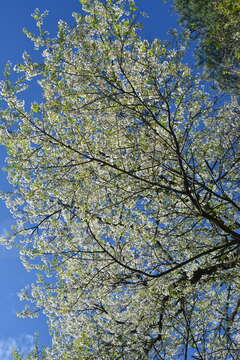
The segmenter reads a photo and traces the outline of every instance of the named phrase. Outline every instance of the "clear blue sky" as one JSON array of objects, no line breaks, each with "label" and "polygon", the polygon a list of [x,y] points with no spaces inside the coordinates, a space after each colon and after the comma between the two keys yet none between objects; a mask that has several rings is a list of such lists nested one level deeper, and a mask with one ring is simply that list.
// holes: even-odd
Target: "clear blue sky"
[{"label": "clear blue sky", "polygon": [[[50,340],[48,333],[45,317],[41,316],[37,319],[21,319],[16,317],[16,312],[22,309],[23,305],[18,298],[16,294],[25,286],[34,281],[35,275],[26,271],[21,264],[16,250],[6,250],[0,246],[0,287],[1,291],[0,304],[0,360],[10,360],[9,349],[16,344],[24,350],[30,346],[32,341],[32,335],[37,331],[40,335],[40,342],[44,344],[49,344]],[[61,18],[73,24],[71,17],[72,12],[80,11],[80,6],[78,0],[0,0],[0,47],[1,51],[0,62],[0,78],[2,78],[2,74],[5,63],[9,60],[14,64],[21,62],[21,58],[23,51],[33,52],[31,41],[27,39],[21,30],[25,27],[29,30],[35,31],[34,21],[30,15],[37,7],[42,11],[49,10],[49,14],[47,22],[48,30],[53,34],[56,30],[57,21]],[[140,8],[149,14],[149,18],[144,20],[145,28],[143,32],[145,38],[151,39],[155,37],[159,37],[163,39],[167,38],[166,31],[171,28],[176,27],[176,17],[171,9],[169,4],[162,3],[162,0],[137,0]],[[12,221],[9,213],[1,202],[0,207],[1,235],[9,228]],[[0,191],[6,191],[10,189],[5,173],[1,170],[0,175]],[[0,150],[0,166],[4,166],[5,151],[2,147]],[[37,93],[31,93],[32,100],[37,97]]]}]

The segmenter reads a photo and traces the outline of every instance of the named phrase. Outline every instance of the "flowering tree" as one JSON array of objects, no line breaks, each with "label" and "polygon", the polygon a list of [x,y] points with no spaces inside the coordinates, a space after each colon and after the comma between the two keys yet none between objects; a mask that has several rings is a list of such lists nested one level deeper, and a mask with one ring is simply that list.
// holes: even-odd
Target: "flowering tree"
[{"label": "flowering tree", "polygon": [[[48,350],[47,359],[139,359],[187,359],[191,354],[196,359],[237,359],[240,353],[239,324],[239,239],[239,111],[235,104],[220,101],[206,92],[203,85],[180,60],[184,49],[167,49],[158,38],[151,43],[140,38],[134,1],[121,0],[91,1],[81,0],[85,15],[74,14],[76,25],[72,28],[60,20],[57,38],[51,38],[43,28],[43,15],[37,9],[34,14],[40,35],[26,33],[34,42],[36,48],[42,47],[43,63],[34,62],[25,52],[23,64],[16,66],[15,70],[24,74],[14,83],[10,81],[8,68],[1,90],[2,98],[7,104],[1,111],[1,141],[8,149],[8,175],[14,189],[12,194],[5,195],[6,201],[17,220],[16,236],[5,241],[21,247],[22,260],[27,267],[43,270],[37,283],[22,291],[21,296],[33,301],[33,308],[26,308],[22,314],[34,316],[39,309],[47,314],[53,338],[52,348]],[[17,95],[35,76],[42,89],[42,102],[33,102],[29,111]]]}]

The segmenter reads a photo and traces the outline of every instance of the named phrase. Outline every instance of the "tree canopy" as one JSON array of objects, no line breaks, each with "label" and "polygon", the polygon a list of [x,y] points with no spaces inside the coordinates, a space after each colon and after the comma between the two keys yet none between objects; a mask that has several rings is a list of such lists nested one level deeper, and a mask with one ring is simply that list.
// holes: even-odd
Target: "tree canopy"
[{"label": "tree canopy", "polygon": [[231,92],[238,95],[240,94],[240,34],[239,30],[240,26],[240,0],[214,0],[210,1],[204,0],[175,0],[175,6],[180,15],[180,22],[188,29],[195,38],[197,37],[200,41],[197,51],[198,61],[200,64],[204,64],[211,77],[218,81],[222,89],[226,89]]},{"label": "tree canopy", "polygon": [[44,348],[41,348],[41,346],[39,344],[37,336],[35,334],[35,337],[33,347],[27,354],[21,354],[21,350],[20,352],[19,349],[15,348],[13,349],[12,354],[12,358],[15,360],[47,360],[46,355]]},{"label": "tree canopy", "polygon": [[[5,242],[20,247],[22,259],[27,268],[40,270],[38,281],[29,288],[22,291],[21,297],[32,302],[21,314],[32,316],[43,310],[48,317],[52,338],[52,346],[47,352],[47,359],[132,360],[187,359],[190,355],[197,359],[238,359],[240,354],[240,333],[239,310],[240,305],[239,254],[240,235],[239,209],[239,108],[232,102],[224,102],[219,94],[209,94],[201,81],[182,60],[185,44],[179,44],[179,49],[171,49],[158,39],[151,41],[142,39],[138,19],[138,12],[133,1],[121,0],[91,1],[81,0],[84,13],[74,14],[76,22],[74,28],[59,20],[57,37],[50,37],[43,27],[44,14],[36,10],[34,14],[39,30],[38,35],[25,31],[42,53],[42,62],[33,61],[28,53],[23,54],[23,63],[15,67],[15,71],[20,72],[19,79],[10,81],[10,69],[6,68],[6,79],[1,85],[2,106],[1,115],[1,141],[8,149],[8,175],[13,187],[13,193],[3,195],[16,220],[15,234]],[[19,94],[36,78],[42,89],[42,100],[33,102],[29,110]]]}]

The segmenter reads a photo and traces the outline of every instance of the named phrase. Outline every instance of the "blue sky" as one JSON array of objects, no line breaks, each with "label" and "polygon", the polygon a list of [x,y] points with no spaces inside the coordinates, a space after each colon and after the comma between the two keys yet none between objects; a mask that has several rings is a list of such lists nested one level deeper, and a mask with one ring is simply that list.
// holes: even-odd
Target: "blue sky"
[{"label": "blue sky", "polygon": [[[40,336],[40,343],[46,344],[50,343],[45,317],[42,315],[37,319],[24,319],[16,317],[16,312],[22,310],[23,306],[16,294],[25,286],[34,281],[35,275],[26,271],[22,265],[15,250],[7,250],[0,246],[0,287],[1,291],[0,304],[0,360],[11,360],[10,349],[14,346],[18,346],[24,351],[32,346],[33,340],[33,335],[36,331]],[[34,22],[31,15],[36,7],[42,11],[49,10],[49,15],[47,19],[47,24],[48,30],[53,34],[56,30],[57,21],[61,18],[73,24],[71,16],[72,13],[80,10],[79,0],[1,0],[0,5],[0,47],[1,51],[0,62],[0,79],[2,76],[4,65],[9,59],[13,64],[21,62],[22,53],[26,49],[29,53],[33,53],[33,48],[30,40],[28,40],[22,31],[24,27],[31,31],[35,31]],[[141,5],[140,8],[149,14],[149,18],[144,20],[145,29],[142,31],[145,38],[151,39],[155,37],[166,39],[166,31],[171,28],[176,27],[176,16],[168,3],[164,3],[160,0],[138,0],[137,3]],[[11,216],[5,206],[1,202],[0,207],[1,234],[8,230],[12,222]],[[0,191],[8,191],[10,187],[7,181],[5,172],[0,171]],[[4,160],[6,155],[5,151],[1,146],[0,151],[0,161],[1,169],[4,165]],[[37,99],[37,93],[33,92],[27,97],[31,96],[30,100]]]}]

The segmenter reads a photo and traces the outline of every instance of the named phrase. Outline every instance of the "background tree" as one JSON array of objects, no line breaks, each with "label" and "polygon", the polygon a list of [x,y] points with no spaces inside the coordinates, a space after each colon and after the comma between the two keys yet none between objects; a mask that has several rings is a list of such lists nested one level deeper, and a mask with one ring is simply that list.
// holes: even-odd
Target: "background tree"
[{"label": "background tree", "polygon": [[12,356],[14,360],[47,360],[45,351],[39,344],[39,342],[37,336],[36,336],[34,341],[34,345],[32,349],[30,350],[28,354],[26,354],[22,355],[20,351],[17,348],[12,350]]},{"label": "background tree", "polygon": [[180,15],[180,22],[189,30],[194,38],[198,38],[199,44],[197,51],[197,60],[199,64],[204,64],[208,74],[218,82],[222,88],[234,94],[240,95],[240,34],[239,30],[240,26],[240,0],[214,0],[210,1],[202,0],[175,0],[175,6]]},{"label": "background tree", "polygon": [[[10,70],[6,69],[6,79],[2,84],[2,99],[7,104],[1,111],[1,142],[8,148],[8,176],[14,188],[13,194],[3,195],[17,220],[16,236],[5,241],[21,247],[22,260],[27,267],[42,270],[37,283],[22,291],[21,297],[33,301],[33,308],[26,308],[21,315],[35,316],[42,308],[48,317],[53,340],[52,347],[46,354],[49,359],[129,359],[187,359],[190,353],[197,359],[239,359],[239,308],[240,304],[239,289],[239,109],[233,104],[209,95],[202,84],[181,61],[183,46],[179,45],[179,49],[167,49],[158,38],[151,42],[141,39],[134,1],[82,1],[84,14],[74,14],[76,25],[72,28],[61,20],[58,25],[58,35],[51,39],[43,28],[43,15],[37,9],[34,14],[40,35],[27,33],[37,47],[42,47],[43,63],[34,62],[25,52],[24,63],[15,67],[22,75],[15,83],[10,81]],[[29,112],[18,94],[36,75],[42,90],[43,101],[32,103]]]}]

